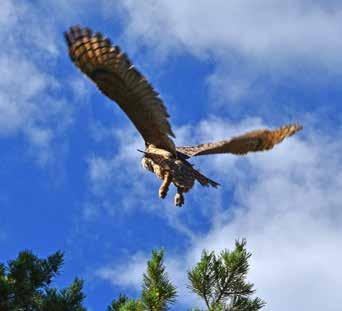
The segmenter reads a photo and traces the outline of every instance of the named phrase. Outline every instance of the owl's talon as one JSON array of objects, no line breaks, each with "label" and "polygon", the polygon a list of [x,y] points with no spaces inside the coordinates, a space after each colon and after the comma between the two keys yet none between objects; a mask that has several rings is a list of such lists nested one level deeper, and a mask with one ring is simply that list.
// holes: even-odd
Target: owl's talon
[{"label": "owl's talon", "polygon": [[174,202],[176,206],[181,207],[184,203],[184,197],[182,193],[177,192],[174,199]]},{"label": "owl's talon", "polygon": [[163,199],[167,196],[168,188],[162,187],[159,189],[159,196],[162,200]]}]

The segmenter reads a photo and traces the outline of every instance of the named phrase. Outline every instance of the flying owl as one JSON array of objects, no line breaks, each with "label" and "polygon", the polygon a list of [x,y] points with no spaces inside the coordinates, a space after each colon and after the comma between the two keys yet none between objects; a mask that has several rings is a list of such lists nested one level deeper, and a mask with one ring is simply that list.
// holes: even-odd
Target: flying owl
[{"label": "flying owl", "polygon": [[122,52],[118,46],[112,45],[110,40],[99,33],[93,33],[90,29],[73,26],[65,34],[66,41],[69,49],[69,55],[74,64],[95,83],[101,92],[117,103],[130,119],[140,133],[145,142],[145,150],[143,151],[142,166],[159,177],[162,181],[159,191],[159,198],[165,198],[171,183],[175,186],[177,190],[174,200],[175,206],[182,206],[184,202],[184,193],[188,192],[194,185],[195,181],[199,182],[202,186],[211,186],[215,188],[220,184],[205,176],[193,167],[187,160],[191,157],[205,155],[229,153],[239,155],[243,155],[249,152],[268,150],[288,137],[301,130],[302,126],[295,124],[286,125],[274,130],[262,129],[249,132],[226,140],[191,146],[176,147],[173,140],[175,136],[168,121],[169,115],[162,100],[149,82],[132,64],[126,54]]}]

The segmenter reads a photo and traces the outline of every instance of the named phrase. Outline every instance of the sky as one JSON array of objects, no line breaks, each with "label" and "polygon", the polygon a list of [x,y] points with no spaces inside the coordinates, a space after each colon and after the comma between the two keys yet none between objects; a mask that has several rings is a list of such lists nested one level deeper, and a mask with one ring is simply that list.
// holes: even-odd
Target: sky
[{"label": "sky", "polygon": [[[247,249],[253,254],[248,279],[255,284],[256,294],[267,302],[266,310],[341,310],[342,271],[339,267],[342,260],[342,140],[342,90],[342,1],[280,0],[188,0],[184,1],[148,0],[55,0],[1,0],[0,5],[0,163],[0,263],[15,258],[19,251],[29,249],[42,258],[60,249],[65,253],[65,263],[61,274],[53,284],[59,287],[67,286],[77,275],[85,280],[86,306],[89,310],[103,310],[121,291],[137,298],[141,288],[142,276],[152,249],[164,247],[168,274],[178,289],[178,302],[170,310],[182,310],[202,304],[187,288],[186,273],[200,257],[203,249],[218,251],[233,247],[235,239],[247,238]],[[304,126],[304,130],[270,151],[241,157],[223,155],[199,158],[192,161],[201,171],[221,184],[220,189],[207,189],[197,185],[186,197],[186,204],[181,209],[173,206],[174,188],[165,200],[158,199],[159,180],[141,167],[139,150],[144,147],[142,139],[117,105],[99,93],[93,84],[77,70],[68,58],[63,32],[75,24],[87,26],[106,35],[126,52],[135,65],[157,89],[168,108],[177,145],[187,145],[222,139],[261,127],[273,128],[296,121]]]}]

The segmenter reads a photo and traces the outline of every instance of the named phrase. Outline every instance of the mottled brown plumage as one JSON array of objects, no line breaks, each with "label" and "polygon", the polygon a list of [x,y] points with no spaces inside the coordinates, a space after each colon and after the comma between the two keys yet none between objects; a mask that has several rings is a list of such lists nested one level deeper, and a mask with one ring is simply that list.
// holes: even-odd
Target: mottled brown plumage
[{"label": "mottled brown plumage", "polygon": [[201,144],[196,146],[178,147],[176,150],[188,156],[195,156],[213,154],[231,153],[238,155],[243,155],[249,152],[263,151],[272,149],[277,144],[283,141],[287,137],[294,135],[298,131],[302,129],[302,126],[295,124],[289,124],[272,131],[267,129],[262,129],[249,132],[240,136],[212,143]]},{"label": "mottled brown plumage", "polygon": [[72,27],[65,35],[69,48],[69,54],[72,60],[79,69],[95,82],[97,86],[103,93],[116,102],[131,120],[146,142],[171,151],[175,154],[175,146],[170,136],[174,137],[171,127],[168,121],[169,116],[165,106],[157,93],[145,78],[131,63],[126,55],[122,52],[118,46],[112,46],[110,40],[105,38],[99,33],[92,34],[91,30],[86,28]]},{"label": "mottled brown plumage", "polygon": [[145,78],[131,63],[126,55],[122,52],[118,46],[113,46],[109,39],[105,38],[99,33],[93,34],[90,29],[76,26],[69,29],[65,36],[69,49],[69,55],[74,64],[96,84],[100,91],[118,104],[131,120],[144,139],[146,147],[142,161],[143,167],[154,173],[163,181],[159,191],[159,196],[164,199],[172,182],[177,188],[175,203],[178,207],[184,204],[184,193],[189,191],[197,180],[203,186],[218,187],[218,183],[204,176],[189,163],[186,159],[193,156],[222,153],[229,153],[241,155],[249,152],[269,150],[276,144],[280,143],[284,138],[292,135],[302,128],[300,125],[287,125],[273,131],[267,130],[258,130],[226,140],[217,142],[185,147],[176,147],[171,137],[175,137],[168,120],[169,116],[166,108],[159,95]]}]

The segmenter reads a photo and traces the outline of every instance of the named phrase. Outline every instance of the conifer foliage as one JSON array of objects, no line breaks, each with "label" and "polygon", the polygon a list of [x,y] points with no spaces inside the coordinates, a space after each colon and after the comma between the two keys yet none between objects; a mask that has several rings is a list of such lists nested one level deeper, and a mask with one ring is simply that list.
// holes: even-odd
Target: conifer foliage
[{"label": "conifer foliage", "polygon": [[52,311],[86,311],[82,306],[82,302],[85,296],[82,292],[83,281],[77,279],[67,288],[60,290],[50,287],[52,280],[58,273],[63,263],[63,253],[57,252],[45,259],[40,259],[29,251],[22,251],[15,260],[9,261],[8,265],[0,264],[0,311]]},{"label": "conifer foliage", "polygon": [[[188,273],[189,284],[189,289],[203,299],[207,311],[256,311],[261,309],[266,303],[259,298],[251,298],[255,291],[252,284],[246,281],[249,265],[248,261],[252,254],[246,251],[246,240],[235,241],[235,248],[233,251],[225,250],[218,255],[212,252],[203,251],[200,261]],[[162,311],[167,310],[170,305],[174,303],[177,295],[176,289],[168,279],[163,262],[163,251],[153,250],[151,259],[147,265],[147,271],[143,277],[143,285],[142,294],[140,300],[130,300],[125,296],[120,296],[118,300],[114,301],[111,308],[107,311]],[[192,311],[205,311],[198,309],[192,309]]]},{"label": "conifer foliage", "polygon": [[259,298],[250,299],[254,293],[253,284],[247,282],[246,279],[249,268],[248,261],[252,254],[246,251],[246,240],[235,241],[235,247],[234,251],[224,250],[218,256],[213,252],[203,251],[201,259],[192,270],[188,272],[188,278],[190,282],[189,288],[203,299],[208,310],[213,311],[255,311],[260,309],[266,304]]},{"label": "conifer foliage", "polygon": [[[15,260],[11,260],[6,264],[0,264],[0,311],[86,311],[83,305],[84,295],[82,290],[83,282],[76,278],[70,286],[61,290],[51,287],[51,283],[58,274],[63,263],[63,256],[62,252],[57,252],[45,259],[40,259],[29,251],[22,251]],[[192,311],[256,311],[262,308],[265,304],[259,297],[251,298],[255,291],[252,284],[246,281],[249,265],[248,261],[252,255],[246,249],[246,240],[235,242],[235,247],[234,251],[224,250],[218,255],[213,252],[203,251],[200,261],[188,272],[189,289],[202,299],[205,309],[192,309]],[[107,311],[166,311],[176,302],[177,292],[175,287],[169,279],[164,263],[164,250],[153,250],[151,259],[147,263],[147,269],[142,278],[142,288],[140,298],[132,299],[122,294],[108,306]]]},{"label": "conifer foliage", "polygon": [[112,302],[112,304],[107,311],[143,311],[147,310],[152,311],[161,311],[168,310],[168,306],[174,303],[177,295],[176,289],[171,283],[165,270],[165,267],[163,262],[164,254],[164,250],[152,250],[152,257],[147,264],[147,271],[143,276],[143,280],[141,298],[138,300],[129,300],[126,296],[120,295],[119,299]]},{"label": "conifer foliage", "polygon": [[174,303],[177,295],[176,289],[169,280],[164,266],[163,261],[164,254],[163,250],[158,251],[154,250],[152,253],[152,259],[148,261],[147,268],[147,273],[143,277],[143,282],[142,299],[143,303],[147,310],[159,311],[166,310],[168,305]]}]

